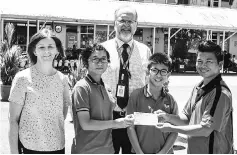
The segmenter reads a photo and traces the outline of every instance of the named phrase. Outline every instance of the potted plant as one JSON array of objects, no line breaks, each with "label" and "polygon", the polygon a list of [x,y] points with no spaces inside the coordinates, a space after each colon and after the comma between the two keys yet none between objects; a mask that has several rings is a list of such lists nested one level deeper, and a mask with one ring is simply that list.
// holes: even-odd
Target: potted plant
[{"label": "potted plant", "polygon": [[12,81],[16,74],[19,70],[20,69],[19,66],[21,51],[21,49],[18,45],[14,45],[13,42],[13,36],[15,29],[14,25],[11,23],[7,23],[5,27],[5,37],[3,42],[1,43],[0,48],[0,58],[1,64],[0,62],[1,72],[1,83],[2,81],[1,88],[1,93],[2,101],[7,101],[9,96]]}]

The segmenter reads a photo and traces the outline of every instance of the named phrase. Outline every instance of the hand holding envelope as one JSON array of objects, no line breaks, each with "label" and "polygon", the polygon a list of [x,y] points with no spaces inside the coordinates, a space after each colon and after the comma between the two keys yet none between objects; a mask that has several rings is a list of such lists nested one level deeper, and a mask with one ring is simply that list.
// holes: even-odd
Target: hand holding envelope
[{"label": "hand holding envelope", "polygon": [[154,111],[155,115],[156,113],[157,115],[158,116],[160,120],[163,120],[160,122],[169,122],[169,118],[170,120],[169,115],[169,114],[165,112],[164,111],[159,109],[160,110]]},{"label": "hand holding envelope", "polygon": [[122,128],[126,128],[133,125],[134,123],[134,117],[132,113],[131,115],[127,115],[127,116],[123,118],[119,118],[114,120],[115,121],[115,125],[114,129]]}]

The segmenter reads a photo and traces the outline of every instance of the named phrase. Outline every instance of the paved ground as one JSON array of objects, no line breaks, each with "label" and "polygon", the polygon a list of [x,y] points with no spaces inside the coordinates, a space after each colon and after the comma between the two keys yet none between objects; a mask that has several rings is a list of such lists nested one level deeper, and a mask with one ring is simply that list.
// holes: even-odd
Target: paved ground
[{"label": "paved ground", "polygon": [[[170,92],[174,97],[177,101],[179,106],[179,111],[181,111],[189,96],[194,85],[202,79],[198,76],[194,74],[190,75],[182,74],[180,75],[172,75],[170,79]],[[0,117],[0,154],[9,154],[8,133],[9,126],[8,121],[8,110],[9,106],[8,102],[1,102],[0,105],[1,112]],[[233,75],[223,76],[223,78],[229,86],[232,91],[233,97],[233,103],[234,109],[236,112],[237,108],[237,84],[236,79],[237,81],[237,74]],[[69,154],[70,152],[70,148],[74,134],[73,126],[74,125],[69,122],[71,118],[69,114],[65,122],[66,134],[66,153]],[[186,153],[186,149],[185,136],[183,135],[179,135],[179,137],[176,142],[175,145],[175,154],[184,154]],[[237,121],[234,121],[234,132],[235,148],[237,148]],[[237,113],[234,112],[234,118],[237,118]]]}]

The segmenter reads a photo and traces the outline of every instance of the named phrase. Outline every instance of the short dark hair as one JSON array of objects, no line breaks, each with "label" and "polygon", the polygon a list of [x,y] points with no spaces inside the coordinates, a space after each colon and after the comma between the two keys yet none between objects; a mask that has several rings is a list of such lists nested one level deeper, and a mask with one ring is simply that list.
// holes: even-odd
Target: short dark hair
[{"label": "short dark hair", "polygon": [[168,56],[167,54],[163,53],[155,53],[149,57],[149,59],[148,66],[147,67],[149,71],[150,69],[153,64],[163,64],[168,67],[168,71],[172,70],[171,69],[171,60]]},{"label": "short dark hair", "polygon": [[30,61],[33,65],[37,63],[37,55],[36,57],[34,53],[36,48],[37,43],[43,39],[48,38],[52,38],[54,41],[56,45],[56,47],[59,53],[62,57],[65,57],[65,54],[63,48],[62,43],[60,39],[54,35],[52,31],[46,28],[45,28],[41,30],[37,33],[32,36],[29,43],[27,52],[29,56],[30,60]]},{"label": "short dark hair", "polygon": [[215,57],[216,55],[217,61],[218,63],[222,61],[223,61],[223,53],[221,47],[215,43],[209,40],[205,41],[203,41],[199,44],[198,49],[197,55],[199,52],[205,52],[214,53]]},{"label": "short dark hair", "polygon": [[89,58],[93,52],[98,51],[105,51],[106,53],[106,57],[107,55],[108,62],[110,62],[110,57],[109,53],[101,44],[95,43],[93,45],[88,47],[83,51],[82,51],[80,59],[82,61],[83,67],[87,68],[88,70],[89,61],[88,63]]}]

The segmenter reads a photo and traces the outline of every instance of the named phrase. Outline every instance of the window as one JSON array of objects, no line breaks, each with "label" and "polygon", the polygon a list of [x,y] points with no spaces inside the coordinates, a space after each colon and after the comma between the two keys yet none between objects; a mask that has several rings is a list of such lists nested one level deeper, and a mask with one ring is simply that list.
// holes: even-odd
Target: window
[{"label": "window", "polygon": [[230,7],[232,4],[232,2],[231,4],[232,0],[221,0],[221,7],[230,8]]},{"label": "window", "polygon": [[[4,21],[4,28],[7,22],[8,24],[9,22],[14,24],[15,28],[15,32],[13,33],[15,33],[13,37],[13,42],[21,47],[22,51],[26,51],[27,45],[27,22],[25,21]],[[36,22],[32,21],[30,21],[29,26],[29,39],[35,34],[37,30],[36,29]]]},{"label": "window", "polygon": [[214,7],[218,7],[219,3],[219,0],[213,0],[213,5]]},{"label": "window", "polygon": [[216,43],[217,43],[217,33],[212,33],[212,41]]},{"label": "window", "polygon": [[80,46],[81,48],[85,48],[93,44],[94,34],[94,26],[92,25],[83,26],[85,25],[81,26],[81,39]]},{"label": "window", "polygon": [[139,28],[138,28],[135,33],[134,35],[134,39],[140,42],[143,42],[143,29]]},{"label": "window", "polygon": [[219,6],[219,0],[208,0],[208,6],[211,7],[217,7],[221,6],[221,1]]},{"label": "window", "polygon": [[97,43],[101,43],[107,40],[107,30],[108,26],[106,25],[96,25],[96,35],[95,40]]},{"label": "window", "polygon": [[178,4],[188,4],[189,1],[187,0],[178,0]]}]

